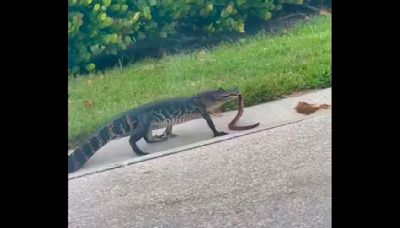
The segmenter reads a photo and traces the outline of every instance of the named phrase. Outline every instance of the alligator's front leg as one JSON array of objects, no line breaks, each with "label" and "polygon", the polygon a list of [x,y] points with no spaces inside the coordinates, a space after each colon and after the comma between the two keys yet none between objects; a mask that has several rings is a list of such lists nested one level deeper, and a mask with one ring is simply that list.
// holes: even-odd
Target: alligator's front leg
[{"label": "alligator's front leg", "polygon": [[208,112],[204,109],[201,109],[199,110],[202,116],[206,121],[209,127],[210,127],[214,134],[214,137],[219,136],[225,135],[229,133],[221,132],[217,131],[213,122]]}]

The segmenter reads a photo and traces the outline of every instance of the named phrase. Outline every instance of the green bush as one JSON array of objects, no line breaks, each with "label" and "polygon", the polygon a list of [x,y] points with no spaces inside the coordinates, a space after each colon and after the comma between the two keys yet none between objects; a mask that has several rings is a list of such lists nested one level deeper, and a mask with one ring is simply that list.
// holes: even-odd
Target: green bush
[{"label": "green bush", "polygon": [[267,20],[271,18],[271,11],[281,9],[282,4],[302,4],[303,0],[69,0],[68,17],[68,70],[70,75],[78,72],[95,70],[94,57],[101,55],[116,55],[125,50],[136,41],[148,37],[152,38],[165,37],[173,33],[178,29],[184,27],[209,33],[224,31],[245,32],[244,23],[249,17],[255,17]]}]

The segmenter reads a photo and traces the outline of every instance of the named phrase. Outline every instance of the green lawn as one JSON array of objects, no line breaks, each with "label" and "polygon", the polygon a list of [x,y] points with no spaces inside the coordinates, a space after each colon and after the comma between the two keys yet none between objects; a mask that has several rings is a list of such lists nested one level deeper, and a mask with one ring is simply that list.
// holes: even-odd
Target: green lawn
[{"label": "green lawn", "polygon": [[88,134],[100,125],[119,113],[148,102],[167,97],[192,95],[197,92],[207,89],[221,87],[225,88],[234,86],[240,89],[245,99],[245,105],[248,106],[272,100],[299,90],[330,87],[331,83],[331,18],[319,16],[306,23],[301,23],[285,33],[270,36],[260,35],[229,44],[225,44],[209,50],[196,51],[189,54],[182,54],[167,56],[158,60],[148,59],[122,68],[109,70],[102,74],[94,74],[69,80],[68,90],[69,94],[68,103],[68,114],[69,140],[74,141]]}]

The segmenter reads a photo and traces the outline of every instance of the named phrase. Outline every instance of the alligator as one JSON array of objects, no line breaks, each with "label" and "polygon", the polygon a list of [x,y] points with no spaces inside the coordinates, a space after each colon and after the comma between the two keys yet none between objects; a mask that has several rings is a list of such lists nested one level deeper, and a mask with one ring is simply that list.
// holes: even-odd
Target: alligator
[{"label": "alligator", "polygon": [[[172,131],[172,126],[196,119],[204,118],[211,129],[215,137],[228,134],[217,130],[209,114],[223,105],[223,104],[238,98],[241,93],[235,88],[225,90],[221,88],[218,89],[205,91],[191,97],[178,97],[166,99],[160,101],[147,104],[130,110],[121,114],[112,121],[100,128],[74,150],[68,157],[68,173],[74,172],[82,167],[94,154],[98,150],[112,140],[123,137],[130,136],[129,143],[134,153],[140,156],[148,154],[140,149],[136,144],[142,137],[148,143],[160,142],[176,136]],[[152,131],[158,129],[164,129],[166,130],[160,135],[152,136]]]}]

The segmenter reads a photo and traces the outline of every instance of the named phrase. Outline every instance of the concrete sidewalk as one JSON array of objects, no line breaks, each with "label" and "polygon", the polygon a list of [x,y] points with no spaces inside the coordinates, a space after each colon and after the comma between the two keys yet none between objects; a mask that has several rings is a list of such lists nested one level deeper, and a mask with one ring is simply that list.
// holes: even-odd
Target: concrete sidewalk
[{"label": "concrete sidewalk", "polygon": [[[321,115],[331,110],[320,110],[315,113],[309,115],[305,115],[297,113],[294,108],[299,101],[320,104],[324,103],[331,104],[331,89],[329,88],[299,96],[287,98],[250,107],[245,109],[244,113],[238,123],[238,125],[253,124],[259,122],[259,126],[253,129],[245,131],[232,131],[228,129],[228,123],[236,116],[237,111],[233,111],[224,113],[220,116],[212,117],[218,130],[228,132],[228,135],[220,137],[213,137],[212,133],[206,123],[203,119],[194,120],[183,124],[174,126],[173,132],[179,137],[171,138],[164,142],[148,144],[142,139],[138,142],[138,146],[147,152],[152,152],[149,155],[137,157],[133,152],[128,142],[129,137],[124,138],[110,142],[102,148],[79,170],[69,175],[69,179],[75,178],[93,173],[101,172],[112,168],[121,167],[135,163],[163,156],[188,150],[194,148],[222,141],[259,131],[299,121]],[[153,134],[161,134],[163,130],[158,130]]]},{"label": "concrete sidewalk", "polygon": [[325,111],[308,119],[283,126],[246,135],[217,143],[188,150],[184,152],[98,173],[92,174],[69,180],[69,227],[100,228],[167,227],[259,227],[278,228],[285,227],[324,228],[331,227],[331,113]]}]

